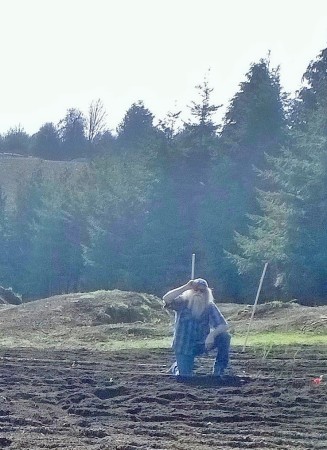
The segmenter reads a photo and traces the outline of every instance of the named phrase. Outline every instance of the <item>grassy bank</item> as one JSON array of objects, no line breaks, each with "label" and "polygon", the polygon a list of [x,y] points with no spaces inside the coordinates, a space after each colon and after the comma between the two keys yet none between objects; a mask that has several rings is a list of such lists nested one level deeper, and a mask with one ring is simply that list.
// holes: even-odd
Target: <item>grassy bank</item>
[{"label": "grassy bank", "polygon": [[[263,333],[258,333],[249,335],[247,342],[247,346],[277,345],[277,346],[284,345],[327,345],[327,335],[323,334],[306,333],[298,332],[265,332]],[[232,342],[236,345],[244,345],[246,336],[244,335],[237,335],[233,337]]]},{"label": "grassy bank", "polygon": [[[73,335],[62,337],[46,335],[37,333],[23,338],[1,337],[0,343],[0,347],[5,348],[27,347],[42,349],[82,349],[109,351],[115,351],[123,349],[169,348],[171,345],[171,336],[157,337],[129,337],[123,336],[120,338],[115,337],[103,340],[99,339],[80,339]],[[310,333],[290,332],[286,333],[276,332],[267,332],[263,333],[249,334],[247,341],[247,347],[260,347],[283,346],[306,345],[327,345],[327,335],[322,335]],[[232,335],[232,346],[244,346],[246,337],[245,335]]]}]

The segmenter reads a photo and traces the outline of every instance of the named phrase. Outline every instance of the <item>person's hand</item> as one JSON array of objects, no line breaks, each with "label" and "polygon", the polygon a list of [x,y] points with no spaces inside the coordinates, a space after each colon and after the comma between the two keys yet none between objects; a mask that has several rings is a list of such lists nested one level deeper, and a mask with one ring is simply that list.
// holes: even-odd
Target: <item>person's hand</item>
[{"label": "person's hand", "polygon": [[194,280],[190,280],[185,284],[187,285],[185,285],[187,289],[192,289],[194,286]]},{"label": "person's hand", "polygon": [[214,342],[215,340],[214,336],[209,334],[206,339],[205,342],[205,347],[206,351],[207,351],[211,350],[214,346]]}]

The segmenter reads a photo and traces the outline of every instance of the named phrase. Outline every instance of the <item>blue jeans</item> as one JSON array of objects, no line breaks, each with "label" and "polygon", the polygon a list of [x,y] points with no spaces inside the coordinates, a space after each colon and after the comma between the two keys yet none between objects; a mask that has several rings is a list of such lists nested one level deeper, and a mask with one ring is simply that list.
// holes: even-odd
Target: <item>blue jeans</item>
[{"label": "blue jeans", "polygon": [[229,354],[231,337],[228,332],[220,333],[215,339],[215,343],[213,347],[217,349],[217,353],[213,368],[213,375],[222,375],[227,367],[229,362]]},{"label": "blue jeans", "polygon": [[[213,375],[222,375],[224,371],[227,367],[229,362],[229,356],[230,344],[231,336],[227,331],[218,335],[215,339],[214,345],[213,349],[217,349],[217,352],[213,368]],[[178,374],[175,370],[175,374],[182,376],[191,376],[193,371],[195,358],[199,353],[191,355],[186,355],[182,353],[175,353],[176,358],[176,362],[173,366],[178,369]]]}]

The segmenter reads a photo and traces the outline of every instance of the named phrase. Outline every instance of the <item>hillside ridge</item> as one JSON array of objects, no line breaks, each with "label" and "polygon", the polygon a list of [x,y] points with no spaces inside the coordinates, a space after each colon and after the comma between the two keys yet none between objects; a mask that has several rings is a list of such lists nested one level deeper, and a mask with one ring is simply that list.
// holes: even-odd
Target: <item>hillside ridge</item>
[{"label": "hillside ridge", "polygon": [[[174,315],[163,308],[163,304],[161,299],[152,294],[115,290],[100,290],[98,291],[58,295],[17,305],[0,305],[0,340],[2,344],[7,343],[24,345],[28,346],[31,342],[55,346],[65,345],[70,341],[81,346],[91,346],[96,342],[102,342],[107,343],[116,340],[122,340],[126,341],[135,338],[154,338],[163,339],[172,335]],[[327,333],[327,306],[307,307],[292,302],[286,303],[276,302],[258,304],[250,330],[255,333],[270,332],[289,332],[293,331],[303,333],[311,332],[322,335]],[[247,330],[252,310],[252,305],[221,303],[219,307],[229,323],[232,334],[244,334]]]},{"label": "hillside ridge", "polygon": [[88,164],[84,161],[77,160],[65,161],[46,160],[31,156],[26,157],[21,155],[3,154],[0,154],[0,185],[7,198],[9,205],[12,205],[15,200],[17,192],[18,182],[23,179],[24,181],[28,182],[37,171],[40,171],[46,179],[54,181],[58,179],[63,174],[68,172],[73,178],[78,177]]}]

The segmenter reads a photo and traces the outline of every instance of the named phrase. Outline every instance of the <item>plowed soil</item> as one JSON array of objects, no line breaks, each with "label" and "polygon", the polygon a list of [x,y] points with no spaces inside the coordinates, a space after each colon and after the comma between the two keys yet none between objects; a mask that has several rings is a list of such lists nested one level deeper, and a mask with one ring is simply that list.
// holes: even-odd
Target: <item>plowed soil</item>
[{"label": "plowed soil", "polygon": [[316,384],[313,379],[327,373],[327,347],[312,348],[308,346],[273,350],[245,350],[233,348],[229,373],[221,381],[208,376],[213,359],[211,355],[199,359],[195,377],[189,380],[177,380],[166,373],[172,361],[170,349],[145,351],[122,351],[118,353],[92,352],[88,350],[66,351],[20,349],[0,351],[0,448],[15,449],[83,449],[102,450],[185,449],[189,450],[236,449],[302,449],[327,449],[327,381]]}]

